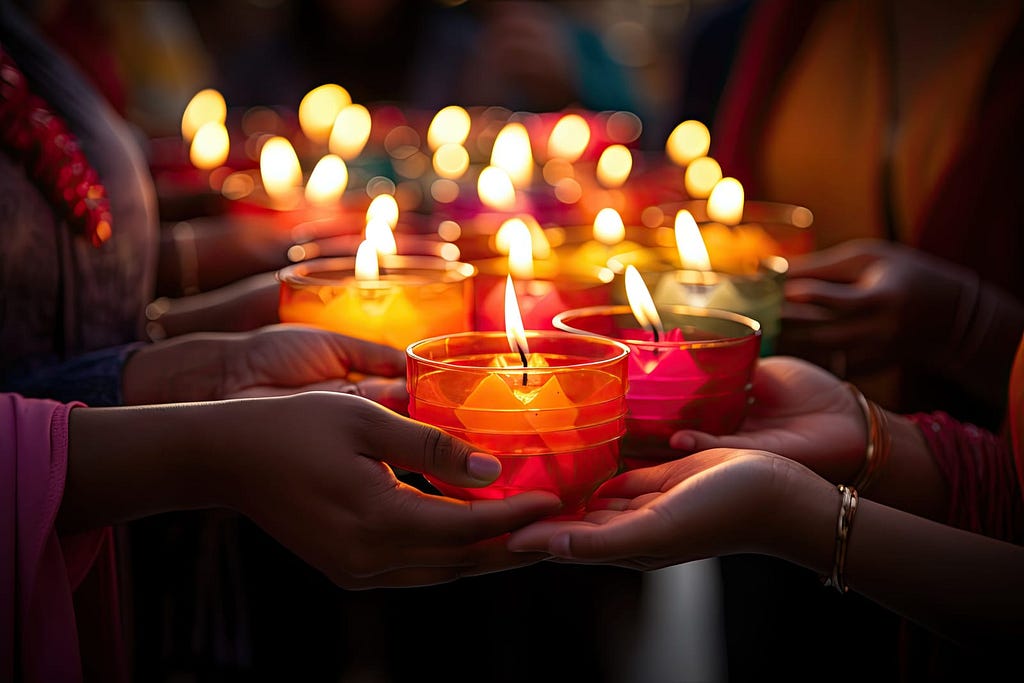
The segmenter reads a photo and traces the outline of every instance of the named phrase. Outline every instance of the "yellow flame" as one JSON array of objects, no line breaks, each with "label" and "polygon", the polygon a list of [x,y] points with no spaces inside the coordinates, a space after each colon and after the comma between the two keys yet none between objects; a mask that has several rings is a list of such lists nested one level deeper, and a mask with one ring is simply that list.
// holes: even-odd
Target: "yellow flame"
[{"label": "yellow flame", "polygon": [[359,104],[350,104],[342,109],[337,116],[332,127],[328,143],[329,150],[347,160],[353,159],[361,153],[369,138],[371,130],[371,117],[367,108]]},{"label": "yellow flame", "polygon": [[605,188],[617,188],[622,186],[628,178],[633,166],[632,154],[628,148],[620,144],[614,144],[608,146],[599,157],[596,170],[597,179]]},{"label": "yellow flame", "polygon": [[508,246],[508,264],[509,274],[524,280],[531,280],[534,276],[534,266],[532,238],[529,228],[521,219],[511,219],[506,222],[506,235]]},{"label": "yellow flame", "polygon": [[670,134],[666,142],[666,152],[671,161],[680,166],[685,166],[697,158],[706,155],[710,147],[710,132],[705,124],[696,120],[688,120],[679,123]]},{"label": "yellow flame", "polygon": [[591,131],[588,123],[583,117],[577,114],[567,114],[558,120],[550,133],[547,150],[549,159],[559,158],[571,162],[578,160],[588,146],[591,136]]},{"label": "yellow flame", "polygon": [[532,182],[534,161],[528,131],[522,123],[510,122],[501,129],[495,138],[492,148],[490,159],[490,165],[504,169],[508,175],[514,187],[521,189],[529,187]]},{"label": "yellow flame", "polygon": [[725,177],[715,184],[707,200],[707,212],[709,219],[729,225],[736,225],[742,220],[744,205],[744,191],[742,185],[737,179],[730,177]]},{"label": "yellow flame", "polygon": [[443,108],[435,114],[428,128],[427,135],[427,143],[430,149],[435,151],[447,144],[463,145],[468,137],[471,127],[471,117],[465,109],[456,105],[452,105]]},{"label": "yellow flame", "polygon": [[511,274],[507,276],[505,295],[505,316],[506,334],[510,348],[513,353],[519,353],[528,358],[530,353],[525,331]]},{"label": "yellow flame", "polygon": [[209,121],[201,126],[195,133],[190,146],[189,154],[191,163],[197,168],[205,170],[211,170],[224,164],[228,158],[230,143],[228,131],[222,123],[215,121]]},{"label": "yellow flame", "polygon": [[394,195],[387,193],[382,193],[372,199],[366,211],[366,221],[368,223],[376,219],[383,220],[392,228],[396,228],[399,217],[399,207]]},{"label": "yellow flame", "polygon": [[664,335],[664,329],[658,313],[646,284],[636,267],[631,264],[626,266],[625,277],[625,287],[628,303],[637,321],[644,329],[654,332],[660,340]]},{"label": "yellow flame", "polygon": [[285,137],[275,136],[267,140],[261,149],[260,156],[260,169],[261,179],[265,190],[272,199],[287,199],[302,183],[302,171],[297,155],[291,143]]},{"label": "yellow flame", "polygon": [[226,103],[221,93],[215,89],[207,88],[199,91],[194,95],[186,106],[182,116],[181,125],[182,136],[186,141],[191,142],[199,128],[204,124],[210,122],[225,123],[227,111]]},{"label": "yellow flame", "polygon": [[495,210],[509,210],[515,207],[516,199],[516,190],[507,172],[498,166],[486,166],[480,173],[477,184],[478,195],[483,204]]},{"label": "yellow flame", "polygon": [[708,252],[699,228],[691,213],[684,209],[676,213],[674,230],[676,244],[682,268],[687,269],[705,271],[711,271],[711,264]]},{"label": "yellow flame", "polygon": [[594,239],[604,244],[611,246],[622,242],[625,237],[625,227],[620,214],[613,208],[605,208],[600,210],[594,220],[593,233]]},{"label": "yellow flame", "polygon": [[298,116],[300,128],[308,139],[319,144],[327,143],[336,119],[341,110],[352,103],[349,92],[344,88],[336,84],[328,83],[312,89],[302,98],[298,108]]},{"label": "yellow flame", "polygon": [[468,169],[470,164],[469,152],[461,144],[453,143],[447,143],[440,146],[434,153],[432,159],[432,165],[437,175],[443,178],[454,179],[462,177]]},{"label": "yellow flame", "polygon": [[338,203],[343,195],[348,183],[348,171],[345,162],[338,155],[326,154],[318,161],[310,175],[305,188],[305,199],[312,204],[322,206]]},{"label": "yellow flame", "polygon": [[363,240],[358,247],[355,260],[355,276],[357,280],[364,281],[374,281],[379,280],[379,273],[378,252],[373,243],[368,240]]},{"label": "yellow flame", "polygon": [[368,220],[365,229],[365,241],[371,242],[379,253],[384,254],[397,254],[397,247],[394,234],[392,228],[385,220],[378,218]]},{"label": "yellow flame", "polygon": [[723,176],[720,165],[713,157],[703,156],[691,161],[684,172],[684,186],[688,196],[693,199],[700,199],[707,198],[715,185]]}]

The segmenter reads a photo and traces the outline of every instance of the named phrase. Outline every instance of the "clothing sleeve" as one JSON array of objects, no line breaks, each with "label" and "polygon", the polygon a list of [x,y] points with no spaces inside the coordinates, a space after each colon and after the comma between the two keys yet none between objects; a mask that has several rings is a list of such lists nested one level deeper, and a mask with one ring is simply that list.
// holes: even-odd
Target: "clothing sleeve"
[{"label": "clothing sleeve", "polygon": [[9,373],[1,390],[32,398],[48,398],[62,402],[79,401],[94,407],[114,406],[123,404],[121,377],[124,365],[134,352],[146,342],[138,342],[90,352],[61,362],[38,365],[28,369]]}]

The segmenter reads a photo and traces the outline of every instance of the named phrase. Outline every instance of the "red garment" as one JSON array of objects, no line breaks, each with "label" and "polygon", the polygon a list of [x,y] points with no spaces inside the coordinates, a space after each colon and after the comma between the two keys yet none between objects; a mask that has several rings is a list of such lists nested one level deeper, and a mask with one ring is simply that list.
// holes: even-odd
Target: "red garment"
[{"label": "red garment", "polygon": [[[76,405],[40,399],[26,399],[16,394],[0,394],[0,500],[5,509],[0,518],[0,680],[48,683],[127,680],[124,652],[120,634],[112,533],[110,527],[69,537],[59,537],[54,524],[64,491],[68,449],[68,415]],[[77,620],[86,616],[75,612],[76,592],[88,578],[87,586],[99,593],[89,603],[103,605],[94,622],[86,624],[89,640],[106,651],[102,653],[81,653]],[[83,667],[82,654],[88,655],[88,667]]]}]

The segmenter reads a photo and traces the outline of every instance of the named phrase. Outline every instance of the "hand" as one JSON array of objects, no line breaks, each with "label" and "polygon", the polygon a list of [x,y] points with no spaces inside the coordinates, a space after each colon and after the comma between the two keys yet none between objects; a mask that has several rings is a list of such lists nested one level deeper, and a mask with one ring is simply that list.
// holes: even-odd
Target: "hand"
[{"label": "hand", "polygon": [[252,332],[235,334],[219,333],[191,334],[155,343],[135,353],[124,368],[124,399],[126,404],[163,403],[288,394],[311,390],[328,390],[362,395],[403,414],[407,409],[408,398],[405,387],[406,360],[403,351],[304,325],[280,324],[260,328]]},{"label": "hand", "polygon": [[841,380],[811,363],[794,358],[775,356],[761,359],[755,371],[752,392],[754,400],[740,429],[734,434],[717,436],[692,430],[679,431],[670,438],[670,446],[686,453],[712,448],[754,448],[768,450],[799,462],[831,482],[850,481],[863,464],[867,443],[867,425],[854,395]]},{"label": "hand", "polygon": [[840,374],[861,375],[879,371],[892,363],[940,358],[949,351],[956,334],[963,334],[967,321],[957,321],[959,306],[969,306],[970,292],[977,279],[961,267],[938,259],[909,247],[881,240],[854,240],[807,255],[792,257],[786,283],[782,330],[778,347],[781,354],[803,357]]},{"label": "hand", "polygon": [[797,463],[764,451],[713,449],[653,467],[630,470],[604,483],[592,498],[583,521],[539,521],[511,534],[507,546],[514,551],[546,552],[571,562],[611,564],[634,569],[651,570],[699,559],[743,552],[765,553],[790,558],[800,551],[805,561],[814,543],[828,544],[834,531],[835,488]]}]

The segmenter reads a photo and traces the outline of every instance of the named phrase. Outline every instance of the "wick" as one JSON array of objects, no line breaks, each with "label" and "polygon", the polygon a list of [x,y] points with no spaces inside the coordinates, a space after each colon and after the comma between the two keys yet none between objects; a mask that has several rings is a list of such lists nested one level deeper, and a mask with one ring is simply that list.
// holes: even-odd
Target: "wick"
[{"label": "wick", "polygon": [[653,341],[655,342],[659,342],[659,333],[657,327],[652,326]]},{"label": "wick", "polygon": [[[521,347],[517,343],[516,347],[518,352],[520,356],[521,361],[524,368],[528,367],[527,359],[525,353]],[[527,387],[528,379],[528,374],[524,371],[522,378],[522,385]]]}]

